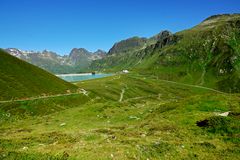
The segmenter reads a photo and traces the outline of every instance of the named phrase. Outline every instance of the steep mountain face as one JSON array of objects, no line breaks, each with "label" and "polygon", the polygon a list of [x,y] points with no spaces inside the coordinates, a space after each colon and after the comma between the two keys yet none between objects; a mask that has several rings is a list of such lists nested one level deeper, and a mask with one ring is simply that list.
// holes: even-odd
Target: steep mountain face
[{"label": "steep mountain face", "polygon": [[112,48],[109,50],[108,55],[124,54],[131,53],[144,49],[148,46],[154,44],[159,40],[160,40],[165,37],[172,34],[168,31],[163,31],[158,34],[152,37],[148,38],[144,38],[134,37],[124,40],[121,41],[114,44]]},{"label": "steep mountain face", "polygon": [[4,50],[8,52],[8,53],[20,59],[24,60],[28,62],[44,69],[50,72],[55,73],[73,73],[82,72],[87,70],[91,62],[94,60],[102,59],[106,54],[106,52],[101,50],[97,50],[96,52],[92,53],[86,50],[87,49],[79,48],[80,49],[75,48],[71,51],[69,55],[61,56],[54,52],[49,51],[45,50],[41,52],[29,51],[24,51],[14,48],[9,48]]},{"label": "steep mountain face", "polygon": [[112,56],[111,54],[101,60],[94,61],[91,66],[92,68],[109,71],[118,71],[124,69],[129,69],[134,70],[140,73],[146,73],[154,75],[162,79],[172,80],[187,83],[206,86],[218,89],[227,92],[240,92],[240,14],[234,14],[232,15],[218,15],[208,18],[198,25],[191,29],[182,31],[175,34],[160,34],[156,43],[148,45],[144,48],[130,53]]},{"label": "steep mountain face", "polygon": [[[136,37],[124,40],[114,44],[114,45],[109,51],[106,57],[103,58],[92,62],[90,68],[93,70],[106,70],[112,72],[112,71],[116,71],[124,69],[128,69],[131,68],[137,64],[141,61],[141,56],[145,54],[146,53],[141,53],[144,51],[150,48],[154,45],[159,41],[160,41],[166,37],[167,37],[173,34],[172,33],[166,30],[165,30],[152,37],[148,38],[140,38]],[[135,56],[138,54],[139,58]]]},{"label": "steep mountain face", "polygon": [[134,50],[138,50],[143,48],[147,42],[147,39],[146,38],[132,37],[134,38],[130,38],[126,40],[124,40],[114,44],[112,48],[109,50],[108,54],[111,55],[115,54],[124,53],[133,52]]},{"label": "steep mountain face", "polygon": [[92,54],[85,49],[83,48],[76,49],[78,48],[74,48],[70,53],[69,58],[70,62],[74,65],[78,64],[76,63],[81,63],[85,61],[89,61],[91,55]]},{"label": "steep mountain face", "polygon": [[21,98],[38,96],[43,94],[46,95],[65,93],[69,90],[75,90],[77,87],[69,83],[64,81],[45,71],[44,70],[30,64],[15,57],[10,55],[4,51],[0,49],[0,100],[8,100],[16,98]]},{"label": "steep mountain face", "polygon": [[101,59],[107,56],[106,55],[107,53],[105,51],[98,49],[96,52],[92,53],[91,60],[96,60]]},{"label": "steep mountain face", "polygon": [[163,31],[154,36],[149,38],[148,40],[148,44],[151,45],[157,43],[157,42],[162,40],[171,35],[173,34],[169,31],[165,30],[166,31]]}]

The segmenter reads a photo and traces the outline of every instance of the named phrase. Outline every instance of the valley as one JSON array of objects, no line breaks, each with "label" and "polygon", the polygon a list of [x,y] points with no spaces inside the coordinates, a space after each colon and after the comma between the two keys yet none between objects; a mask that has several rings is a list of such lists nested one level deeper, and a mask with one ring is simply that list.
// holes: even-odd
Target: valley
[{"label": "valley", "polygon": [[[175,33],[165,30],[156,35],[149,38],[134,37],[115,43],[108,52],[100,50],[92,54],[82,48],[72,50],[69,56],[60,56],[53,52],[31,53],[14,48],[0,49],[0,159],[7,160],[23,159],[38,160],[63,160],[86,159],[90,160],[101,159],[135,159],[139,160],[176,159],[222,159],[237,160],[240,154],[240,33],[240,14],[224,14],[209,17],[194,27]],[[97,73],[93,79],[70,79],[81,73]],[[71,73],[66,81],[58,77]]]},{"label": "valley", "polygon": [[[98,79],[79,82],[75,84],[87,91],[88,95],[79,94],[66,97],[59,97],[21,102],[14,102],[1,104],[1,115],[6,115],[1,117],[1,147],[5,148],[1,152],[1,158],[6,157],[28,159],[40,159],[38,157],[56,159],[83,159],[87,157],[90,159],[110,159],[114,158],[119,159],[157,159],[161,158],[168,159],[183,159],[187,158],[210,159],[220,159],[224,157],[228,159],[236,159],[239,151],[237,134],[239,133],[239,122],[238,118],[240,110],[239,103],[240,101],[239,94],[231,94],[221,93],[203,88],[196,87],[160,81],[153,77],[147,77],[136,74],[130,74],[126,75],[119,75]],[[216,119],[211,127],[197,127],[197,122],[210,118]],[[228,117],[220,117],[216,115],[227,111],[231,111],[232,114]],[[125,92],[121,91],[125,88]],[[228,122],[227,126],[224,122]]]}]

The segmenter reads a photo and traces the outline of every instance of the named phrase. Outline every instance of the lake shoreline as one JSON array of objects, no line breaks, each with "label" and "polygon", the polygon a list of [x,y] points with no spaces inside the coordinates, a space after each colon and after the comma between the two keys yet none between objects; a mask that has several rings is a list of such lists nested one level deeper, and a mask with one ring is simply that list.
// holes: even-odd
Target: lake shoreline
[{"label": "lake shoreline", "polygon": [[79,74],[61,74],[55,75],[58,77],[68,82],[74,82],[88,80],[92,79],[101,78],[113,75],[114,74],[109,74],[99,73],[95,74],[89,73],[81,73]]},{"label": "lake shoreline", "polygon": [[[93,75],[92,73],[73,73],[71,74],[56,74],[56,76],[59,76],[57,77],[62,76],[80,76]],[[101,74],[100,72],[99,74]]]}]

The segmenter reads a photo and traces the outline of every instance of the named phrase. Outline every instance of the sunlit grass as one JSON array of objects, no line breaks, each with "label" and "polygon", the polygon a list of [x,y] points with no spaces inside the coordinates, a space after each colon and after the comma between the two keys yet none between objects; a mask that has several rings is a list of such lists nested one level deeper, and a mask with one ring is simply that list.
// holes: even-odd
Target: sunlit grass
[{"label": "sunlit grass", "polygon": [[[216,93],[205,89],[189,87],[180,84],[178,85],[160,81],[154,78],[141,76],[142,75],[129,74],[131,75],[117,75],[100,79],[79,82],[77,85],[89,92],[89,96],[82,95],[69,97],[61,97],[23,103],[9,104],[5,104],[2,111],[6,118],[1,120],[1,127],[0,152],[1,158],[12,159],[17,157],[21,159],[39,159],[39,157],[43,159],[47,157],[51,159],[109,159],[219,159],[223,158],[230,159],[237,159],[239,152],[239,133],[238,116],[230,116],[231,121],[225,128],[217,127],[219,131],[213,132],[211,128],[201,128],[196,125],[197,122],[213,117],[220,113],[227,111],[240,112],[239,99],[238,95],[232,95]],[[15,115],[6,116],[14,107],[19,108],[20,106],[21,110],[14,110]],[[125,92],[123,96],[123,101],[119,102],[120,92],[125,87]],[[39,108],[39,114],[31,115],[32,109],[28,110],[29,107],[33,107],[36,112]],[[222,132],[226,129],[229,131],[234,128],[235,132]],[[20,117],[19,117],[24,109],[25,116]],[[53,107],[54,111],[50,111]]]}]

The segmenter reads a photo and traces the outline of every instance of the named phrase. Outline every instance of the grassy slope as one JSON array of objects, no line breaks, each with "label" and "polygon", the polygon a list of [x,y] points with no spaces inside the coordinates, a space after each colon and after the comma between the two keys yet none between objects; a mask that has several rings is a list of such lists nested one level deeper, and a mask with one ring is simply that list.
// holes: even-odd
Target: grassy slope
[{"label": "grassy slope", "polygon": [[[123,55],[109,56],[102,60],[95,61],[91,66],[95,68],[112,72],[124,69],[134,70],[139,73],[149,74],[153,74],[162,79],[167,79],[186,83],[206,86],[218,89],[227,92],[240,92],[240,48],[240,14],[230,15],[214,17],[210,18],[191,29],[179,32],[165,40],[159,42],[155,45],[149,46],[143,50],[130,53]],[[172,45],[165,45],[166,41],[170,42]]]},{"label": "grassy slope", "polygon": [[14,98],[21,98],[37,96],[42,94],[51,95],[49,94],[65,93],[69,89],[75,89],[76,86],[64,81],[45,71],[30,64],[16,58],[8,54],[1,50],[0,51],[0,100],[6,100]]},{"label": "grassy slope", "polygon": [[165,47],[161,49],[157,49],[153,52],[158,55],[153,60],[146,68],[147,70],[151,69],[156,74],[180,81],[188,83],[203,85],[215,88],[217,88],[226,92],[239,92],[240,80],[240,67],[239,69],[240,56],[239,52],[240,46],[240,15],[232,15],[230,16],[221,16],[206,20],[192,29],[187,30],[177,33],[176,36],[181,37],[177,44]]},{"label": "grassy slope", "polygon": [[[25,159],[44,159],[48,158],[57,159],[166,159],[237,159],[240,152],[239,148],[240,142],[239,135],[240,131],[239,124],[239,116],[231,116],[226,118],[211,120],[213,125],[208,128],[201,128],[196,126],[196,122],[207,118],[214,117],[216,113],[231,111],[235,113],[240,113],[240,102],[239,95],[220,94],[212,91],[161,81],[153,77],[148,77],[134,74],[132,75],[117,75],[105,78],[86,81],[77,83],[78,86],[88,91],[89,95],[78,95],[66,97],[61,97],[42,100],[29,101],[24,103],[5,104],[1,105],[2,111],[1,115],[0,150],[0,157],[8,159],[12,158]],[[55,109],[51,114],[46,114],[41,108],[48,105]],[[22,114],[24,110],[26,117],[21,118],[18,113]],[[119,102],[121,92],[123,96],[122,102]],[[12,108],[22,108],[22,110],[15,110],[10,108],[14,105]],[[37,112],[32,113],[31,107]]]}]

